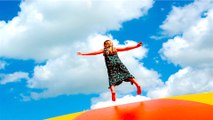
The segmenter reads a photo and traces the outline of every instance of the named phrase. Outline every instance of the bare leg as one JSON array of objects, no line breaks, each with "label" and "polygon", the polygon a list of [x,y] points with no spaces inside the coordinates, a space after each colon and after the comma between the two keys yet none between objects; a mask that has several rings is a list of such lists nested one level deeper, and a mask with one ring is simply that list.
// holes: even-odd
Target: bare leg
[{"label": "bare leg", "polygon": [[134,83],[137,88],[137,93],[139,96],[142,92],[141,88],[138,82],[133,78],[129,78],[129,80],[133,83]]},{"label": "bare leg", "polygon": [[112,96],[112,101],[116,101],[116,99],[115,88],[113,84],[111,87],[110,85],[110,89]]}]

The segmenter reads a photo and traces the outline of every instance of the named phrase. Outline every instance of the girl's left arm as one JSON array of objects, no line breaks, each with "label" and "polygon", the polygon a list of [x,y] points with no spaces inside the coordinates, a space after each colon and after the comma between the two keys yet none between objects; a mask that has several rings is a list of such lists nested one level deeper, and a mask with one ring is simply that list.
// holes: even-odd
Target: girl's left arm
[{"label": "girl's left arm", "polygon": [[142,44],[144,43],[140,42],[138,44],[134,46],[130,46],[123,48],[116,48],[117,50],[117,52],[121,52],[131,50],[139,47],[143,45]]}]

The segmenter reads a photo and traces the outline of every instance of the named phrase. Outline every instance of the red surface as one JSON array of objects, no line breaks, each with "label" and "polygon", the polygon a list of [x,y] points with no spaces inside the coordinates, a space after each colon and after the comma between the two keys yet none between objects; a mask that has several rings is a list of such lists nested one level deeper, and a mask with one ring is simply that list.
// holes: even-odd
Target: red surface
[{"label": "red surface", "polygon": [[213,106],[211,105],[200,103],[190,101],[178,100],[161,99],[157,100],[154,100],[136,103],[134,103],[122,105],[111,107],[99,109],[91,110],[84,113],[80,115],[76,118],[73,120],[213,120]]}]

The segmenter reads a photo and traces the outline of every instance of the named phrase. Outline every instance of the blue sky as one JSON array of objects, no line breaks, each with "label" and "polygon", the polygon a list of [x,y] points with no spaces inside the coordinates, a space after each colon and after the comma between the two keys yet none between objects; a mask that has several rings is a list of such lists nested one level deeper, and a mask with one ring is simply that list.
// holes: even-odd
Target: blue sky
[{"label": "blue sky", "polygon": [[121,47],[133,45],[142,40],[144,46],[134,50],[119,54],[124,63],[139,82],[143,88],[143,93],[140,97],[135,95],[136,89],[128,84],[124,83],[116,89],[118,96],[118,102],[125,103],[124,101],[130,101],[150,99],[178,95],[195,93],[213,91],[213,65],[211,61],[213,60],[213,43],[211,39],[213,30],[213,2],[210,0],[204,2],[187,0],[160,0],[156,1],[148,0],[121,1],[114,2],[110,1],[105,1],[99,2],[91,0],[85,1],[54,1],[54,4],[48,4],[52,1],[0,1],[0,98],[0,119],[5,120],[38,120],[71,113],[102,107],[107,104],[111,104],[111,97],[108,89],[107,75],[103,57],[101,55],[92,57],[82,57],[76,56],[76,51],[93,51],[102,48],[102,44],[105,39],[112,39],[115,45]]}]

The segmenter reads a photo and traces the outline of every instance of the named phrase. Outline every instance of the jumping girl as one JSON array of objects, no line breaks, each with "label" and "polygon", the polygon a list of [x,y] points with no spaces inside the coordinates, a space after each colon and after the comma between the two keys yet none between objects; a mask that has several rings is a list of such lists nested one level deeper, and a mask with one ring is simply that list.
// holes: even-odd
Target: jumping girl
[{"label": "jumping girl", "polygon": [[141,88],[139,84],[135,79],[133,75],[131,74],[130,73],[126,67],[121,61],[117,53],[120,52],[131,50],[140,47],[142,44],[142,42],[140,42],[136,45],[135,46],[131,46],[123,48],[115,48],[111,40],[106,40],[104,43],[104,49],[99,50],[99,51],[84,53],[79,52],[76,54],[80,55],[85,56],[102,54],[105,58],[105,62],[107,69],[109,81],[109,88],[111,92],[112,96],[112,101],[115,101],[116,99],[115,86],[120,85],[123,81],[127,82],[131,82],[131,84],[134,84],[137,88],[137,94],[140,95],[141,93]]}]

